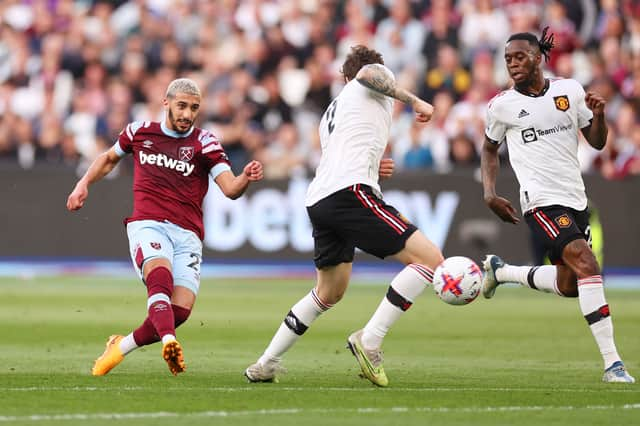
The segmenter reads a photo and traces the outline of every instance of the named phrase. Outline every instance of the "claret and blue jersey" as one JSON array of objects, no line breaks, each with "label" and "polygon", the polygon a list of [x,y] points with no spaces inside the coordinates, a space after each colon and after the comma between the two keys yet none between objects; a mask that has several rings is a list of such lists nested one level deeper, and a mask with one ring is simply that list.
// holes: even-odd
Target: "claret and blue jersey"
[{"label": "claret and blue jersey", "polygon": [[208,190],[209,176],[215,179],[221,173],[230,169],[230,163],[218,138],[209,131],[194,127],[182,135],[166,127],[164,123],[146,121],[129,123],[121,133],[115,145],[115,151],[121,156],[132,153],[134,160],[134,206],[132,215],[125,219],[125,223],[138,220],[170,221],[197,234],[201,240],[205,237],[202,219],[202,201]]}]

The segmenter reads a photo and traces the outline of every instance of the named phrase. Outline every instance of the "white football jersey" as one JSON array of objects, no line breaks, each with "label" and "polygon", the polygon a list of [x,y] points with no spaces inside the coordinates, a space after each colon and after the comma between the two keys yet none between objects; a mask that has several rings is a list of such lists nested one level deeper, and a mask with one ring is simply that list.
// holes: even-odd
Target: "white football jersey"
[{"label": "white football jersey", "polygon": [[[381,196],[378,180],[379,166],[388,142],[392,113],[393,99],[364,86],[354,79],[348,83],[331,103],[323,115],[319,125],[319,131],[322,154],[315,176],[309,186],[304,205],[309,206],[330,195],[353,184],[364,184],[370,186]],[[385,68],[392,78],[393,73]]]},{"label": "white football jersey", "polygon": [[579,130],[589,125],[594,113],[586,107],[584,90],[578,82],[572,79],[550,80],[546,91],[538,96],[529,96],[521,93],[512,88],[499,94],[491,100],[488,106],[485,134],[488,138],[498,143],[506,139],[510,162],[520,185],[520,200],[523,213],[537,207],[560,205],[578,210],[584,210],[588,204],[578,158]]}]

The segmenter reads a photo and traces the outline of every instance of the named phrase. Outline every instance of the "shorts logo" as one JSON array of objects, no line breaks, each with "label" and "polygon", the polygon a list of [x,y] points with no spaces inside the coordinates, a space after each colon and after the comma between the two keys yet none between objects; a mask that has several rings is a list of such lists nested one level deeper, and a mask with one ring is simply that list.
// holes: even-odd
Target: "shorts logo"
[{"label": "shorts logo", "polygon": [[568,110],[570,106],[568,96],[564,95],[560,95],[562,96],[557,96],[553,98],[555,103],[556,109],[557,109],[564,112]]},{"label": "shorts logo", "polygon": [[537,137],[536,132],[534,128],[529,128],[522,130],[522,132],[521,132],[524,143],[528,143],[533,142],[537,140]]},{"label": "shorts logo", "polygon": [[571,219],[565,214],[555,218],[556,223],[562,228],[566,228],[570,226],[572,223]]},{"label": "shorts logo", "polygon": [[161,248],[161,244],[157,242],[151,242],[150,245],[153,249],[158,250],[162,249]]},{"label": "shorts logo", "polygon": [[409,224],[411,223],[403,214],[399,213],[397,215],[398,218],[407,224]]},{"label": "shorts logo", "polygon": [[180,147],[178,151],[178,154],[179,160],[184,161],[189,161],[193,158],[194,152],[194,147]]}]

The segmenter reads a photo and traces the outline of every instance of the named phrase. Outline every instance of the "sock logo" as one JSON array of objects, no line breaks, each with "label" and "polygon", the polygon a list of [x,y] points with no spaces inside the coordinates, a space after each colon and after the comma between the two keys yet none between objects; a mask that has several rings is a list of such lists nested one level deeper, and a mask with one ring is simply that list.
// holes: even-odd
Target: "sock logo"
[{"label": "sock logo", "polygon": [[284,320],[284,322],[288,328],[292,330],[295,334],[300,335],[304,334],[308,328],[308,327],[300,321],[291,310],[287,315]]},{"label": "sock logo", "polygon": [[151,308],[152,308],[154,312],[160,312],[164,311],[169,310],[169,305],[165,302],[161,301],[154,304],[153,304]]},{"label": "sock logo", "polygon": [[195,168],[196,166],[185,161],[173,159],[162,153],[156,154],[147,154],[141,150],[139,153],[139,160],[141,165],[148,164],[167,168],[182,173],[183,176],[189,176]]}]

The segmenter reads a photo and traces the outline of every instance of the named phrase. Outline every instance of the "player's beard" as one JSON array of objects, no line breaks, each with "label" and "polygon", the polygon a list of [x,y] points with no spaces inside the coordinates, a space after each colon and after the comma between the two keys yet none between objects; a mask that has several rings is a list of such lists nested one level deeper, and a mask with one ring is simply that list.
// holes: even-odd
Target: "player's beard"
[{"label": "player's beard", "polygon": [[168,117],[174,131],[181,134],[187,133],[190,130],[193,123],[191,122],[189,123],[189,127],[185,130],[181,130],[179,129],[177,121],[174,116],[171,109],[169,107],[168,113]]}]

